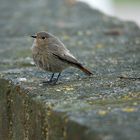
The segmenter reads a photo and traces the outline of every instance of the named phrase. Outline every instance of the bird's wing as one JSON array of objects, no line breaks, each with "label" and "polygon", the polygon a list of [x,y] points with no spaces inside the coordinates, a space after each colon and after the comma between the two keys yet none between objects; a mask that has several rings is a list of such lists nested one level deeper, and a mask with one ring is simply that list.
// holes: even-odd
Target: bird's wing
[{"label": "bird's wing", "polygon": [[61,60],[66,62],[67,63],[73,64],[74,65],[78,65],[76,64],[80,65],[80,64],[77,60],[70,52],[62,43],[61,47],[59,43],[59,45],[57,44],[53,44],[49,45],[50,54],[51,53],[56,57]]}]

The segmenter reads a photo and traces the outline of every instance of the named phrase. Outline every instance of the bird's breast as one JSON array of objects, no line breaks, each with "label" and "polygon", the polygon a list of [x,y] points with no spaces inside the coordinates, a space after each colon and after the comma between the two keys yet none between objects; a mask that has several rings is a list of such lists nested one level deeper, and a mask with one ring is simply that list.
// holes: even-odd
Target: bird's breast
[{"label": "bird's breast", "polygon": [[48,69],[49,65],[48,67],[49,63],[48,65],[48,55],[47,50],[44,50],[38,47],[33,45],[31,49],[32,49],[32,53],[33,59],[37,67],[38,67],[45,70]]}]

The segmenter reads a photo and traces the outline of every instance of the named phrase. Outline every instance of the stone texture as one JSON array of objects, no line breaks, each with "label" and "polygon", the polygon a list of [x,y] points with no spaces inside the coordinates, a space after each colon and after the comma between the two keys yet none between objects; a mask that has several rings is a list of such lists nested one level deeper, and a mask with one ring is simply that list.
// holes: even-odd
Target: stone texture
[{"label": "stone texture", "polygon": [[[0,74],[0,139],[7,140],[42,140],[46,139],[51,140],[124,140],[139,140],[140,134],[140,103],[140,54],[140,30],[134,22],[124,22],[112,17],[107,16],[97,11],[82,3],[77,3],[74,5],[69,5],[62,0],[31,0],[25,1],[11,0],[11,3],[7,0],[2,0],[0,6]],[[33,40],[29,36],[40,30],[46,30],[58,36],[71,51],[82,63],[93,71],[94,76],[90,77],[85,77],[83,73],[76,69],[71,68],[64,71],[58,84],[54,86],[45,86],[40,84],[43,79],[51,74],[37,69],[32,62],[30,49]],[[120,79],[119,76],[130,77]]]}]

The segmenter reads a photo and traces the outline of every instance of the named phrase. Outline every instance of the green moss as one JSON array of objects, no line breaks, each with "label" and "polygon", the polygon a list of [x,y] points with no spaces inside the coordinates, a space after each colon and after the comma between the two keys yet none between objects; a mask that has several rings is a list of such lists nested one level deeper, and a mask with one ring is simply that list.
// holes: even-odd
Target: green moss
[{"label": "green moss", "polygon": [[122,106],[122,104],[126,104],[131,105],[135,103],[136,101],[136,103],[139,102],[140,102],[140,94],[138,94],[138,97],[132,98],[134,97],[129,96],[131,97],[122,97],[119,99],[115,98],[117,99],[106,99],[102,100],[104,99],[92,100],[93,101],[89,100],[91,101],[86,101],[91,105],[99,105],[103,106],[114,105],[112,106],[117,105]]}]

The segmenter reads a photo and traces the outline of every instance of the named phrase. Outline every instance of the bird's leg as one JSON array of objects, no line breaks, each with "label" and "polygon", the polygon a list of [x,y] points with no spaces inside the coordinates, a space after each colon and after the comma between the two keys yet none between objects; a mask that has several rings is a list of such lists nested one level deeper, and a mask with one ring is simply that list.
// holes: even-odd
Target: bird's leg
[{"label": "bird's leg", "polygon": [[57,82],[61,74],[62,73],[59,73],[56,79],[56,83]]},{"label": "bird's leg", "polygon": [[54,73],[53,73],[49,81],[43,81],[44,84],[49,84],[53,85],[56,84],[56,83],[58,80],[61,74],[60,72],[55,80],[53,77],[54,77]]},{"label": "bird's leg", "polygon": [[55,85],[59,78],[61,74],[62,73],[59,73],[56,79],[51,79],[51,81],[49,83],[53,85]]},{"label": "bird's leg", "polygon": [[43,84],[48,84],[52,82],[53,81],[54,73],[52,74],[50,79],[46,81],[43,81]]},{"label": "bird's leg", "polygon": [[49,81],[50,82],[52,82],[54,75],[54,73],[53,73]]}]

